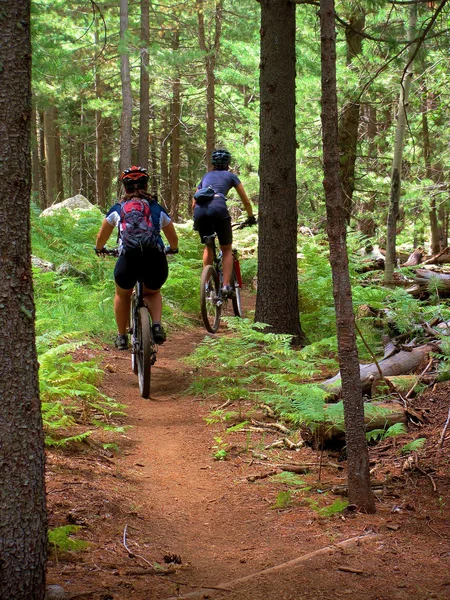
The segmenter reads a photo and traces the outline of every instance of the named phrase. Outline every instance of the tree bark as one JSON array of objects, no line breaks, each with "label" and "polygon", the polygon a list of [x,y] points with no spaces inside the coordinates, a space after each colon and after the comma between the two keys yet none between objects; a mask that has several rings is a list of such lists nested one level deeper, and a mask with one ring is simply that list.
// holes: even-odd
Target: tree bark
[{"label": "tree bark", "polygon": [[168,117],[167,110],[165,107],[162,112],[162,128],[160,144],[160,197],[162,202],[166,207],[170,208],[170,201],[171,197],[170,192],[169,167],[169,161],[168,150],[169,144]]},{"label": "tree bark", "polygon": [[[389,208],[387,222],[386,263],[385,261],[385,283],[392,283],[396,261],[396,245],[397,223],[399,216],[399,206],[401,187],[401,174],[404,139],[407,122],[407,111],[410,87],[413,75],[412,69],[413,65],[412,61],[414,48],[414,44],[411,44],[408,56],[408,61],[401,84],[401,89],[398,109],[393,162],[391,178],[391,188]],[[408,34],[408,40],[412,41],[415,35],[417,12],[417,6],[413,3],[410,7]]]},{"label": "tree bark", "polygon": [[141,56],[140,75],[140,98],[138,154],[138,162],[141,167],[148,169],[149,155],[149,114],[150,110],[149,97],[149,89],[150,81],[148,68],[149,64],[149,0],[141,0],[141,47],[140,52]]},{"label": "tree bark", "polygon": [[300,324],[298,300],[296,171],[295,104],[295,4],[287,0],[261,0],[261,52],[260,75],[261,105],[260,124],[260,200],[259,204],[258,279],[255,320],[270,326],[272,332],[292,335],[294,343],[301,345],[306,341]]},{"label": "tree bark", "polygon": [[334,0],[320,0],[320,9],[322,85],[322,119],[324,170],[324,185],[327,215],[327,228],[330,247],[330,260],[332,271],[338,342],[338,349],[342,386],[348,465],[348,482],[349,502],[370,513],[375,512],[374,498],[370,484],[368,449],[365,434],[364,410],[360,378],[354,319],[346,242],[346,220],[342,203],[339,172],[338,128],[336,77],[336,44]]},{"label": "tree bark", "polygon": [[39,397],[38,370],[34,326],[35,312],[32,281],[30,227],[31,166],[30,158],[31,78],[30,0],[2,3],[2,43],[0,47],[0,129],[2,142],[0,148],[0,193],[3,201],[0,225],[0,321],[0,396],[1,400],[0,425],[0,598],[11,600],[43,600],[45,591],[45,570],[47,547],[44,470],[44,439]]},{"label": "tree bark", "polygon": [[33,104],[32,110],[31,123],[31,137],[32,159],[32,189],[34,197],[34,201],[40,203],[40,170],[39,157],[38,146],[37,123],[37,116],[35,108]]},{"label": "tree bark", "polygon": [[[106,199],[104,183],[105,183],[104,164],[104,155],[103,151],[104,141],[104,125],[101,110],[95,110],[96,141],[95,168],[96,201],[99,206],[106,208]],[[99,65],[95,64],[95,90],[96,98],[99,99],[102,97],[102,86],[99,69]],[[97,52],[99,47],[98,18],[95,15],[94,36],[95,48]]]},{"label": "tree bark", "polygon": [[223,0],[215,0],[215,27],[214,38],[212,42],[207,42],[204,23],[204,0],[197,0],[198,32],[199,46],[205,55],[206,83],[206,155],[209,168],[211,168],[211,156],[215,146],[215,70],[216,58],[220,49],[220,43],[222,23]]},{"label": "tree bark", "polygon": [[[352,213],[355,170],[358,138],[358,132],[360,116],[360,103],[351,101],[344,106],[339,128],[340,170],[341,168],[341,184],[343,196],[343,204],[347,223],[350,223]],[[365,25],[365,15],[363,9],[355,7],[356,14],[352,15],[349,21],[349,26],[345,31],[347,46],[347,67],[351,69],[353,59],[362,53],[362,37],[361,33]]]},{"label": "tree bark", "polygon": [[121,131],[120,150],[120,170],[122,171],[131,166],[132,158],[131,146],[132,136],[132,95],[130,73],[130,65],[127,44],[128,18],[128,0],[120,0],[120,30],[121,52],[121,69],[122,101]]},{"label": "tree bark", "polygon": [[46,186],[46,200],[47,206],[51,205],[57,201],[57,181],[56,158],[56,145],[55,116],[55,106],[51,106],[44,111],[44,132],[45,154]]}]

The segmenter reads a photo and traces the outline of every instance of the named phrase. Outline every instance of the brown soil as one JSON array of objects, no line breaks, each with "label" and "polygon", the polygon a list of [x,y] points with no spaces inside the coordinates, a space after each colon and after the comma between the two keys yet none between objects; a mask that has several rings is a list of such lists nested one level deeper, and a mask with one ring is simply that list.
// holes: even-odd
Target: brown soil
[{"label": "brown soil", "polygon": [[[322,455],[323,468],[318,482],[318,453],[307,447],[297,451],[263,449],[280,435],[244,432],[224,435],[223,425],[204,422],[217,400],[200,400],[185,392],[194,373],[181,361],[205,335],[200,331],[173,334],[160,350],[153,374],[151,401],[140,398],[136,378],[131,372],[129,354],[105,348],[104,392],[126,404],[127,416],[121,420],[131,427],[121,434],[101,434],[101,441],[117,441],[120,450],[112,455],[94,442],[71,450],[51,450],[48,454],[47,484],[50,528],[76,523],[82,527],[76,536],[92,543],[84,552],[52,552],[48,568],[48,583],[62,586],[70,598],[141,600],[177,598],[212,598],[232,600],[285,600],[351,598],[364,600],[450,599],[450,488],[449,473],[450,439],[439,452],[439,440],[450,403],[449,386],[443,386],[422,396],[420,403],[431,421],[420,429],[411,425],[409,434],[396,441],[385,441],[370,450],[374,468],[373,477],[380,485],[375,516],[345,511],[327,517],[318,512],[320,507],[329,506],[340,497],[329,491],[332,486],[345,484],[345,465],[337,451]],[[305,482],[299,494],[292,485],[278,483],[266,474],[279,471],[273,465],[284,463],[312,464],[309,473],[298,476]],[[416,437],[427,437],[426,443],[406,470],[399,448]],[[213,460],[215,436],[227,442],[227,460]],[[280,492],[289,492],[285,508],[273,508]],[[340,545],[345,540],[367,534],[367,540]],[[307,557],[276,570],[267,570],[302,557]],[[269,456],[263,461],[257,453]]]}]

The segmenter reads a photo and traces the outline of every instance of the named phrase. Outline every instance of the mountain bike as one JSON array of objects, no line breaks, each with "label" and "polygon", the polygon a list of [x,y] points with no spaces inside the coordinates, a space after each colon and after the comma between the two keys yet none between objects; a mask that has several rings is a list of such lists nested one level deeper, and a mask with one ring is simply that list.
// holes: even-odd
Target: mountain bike
[{"label": "mountain bike", "polygon": [[[223,297],[222,292],[223,282],[222,255],[221,251],[217,249],[216,242],[216,234],[204,237],[204,242],[206,246],[212,249],[213,255],[213,264],[205,266],[202,271],[200,287],[200,301],[202,321],[207,331],[211,333],[216,333],[219,327],[222,312],[227,308],[228,300],[231,300],[234,316],[238,317],[242,317],[242,303],[241,299],[242,279],[237,249],[232,248],[233,258],[233,268],[230,283],[233,290],[231,298]],[[232,225],[233,228],[240,229],[249,225],[242,223],[237,223]]]},{"label": "mountain bike", "polygon": [[[151,374],[151,368],[156,362],[158,345],[155,342],[152,330],[151,317],[147,308],[144,302],[143,287],[143,281],[137,281],[131,299],[131,305],[129,327],[128,331],[131,335],[131,354],[132,370],[138,377],[140,396],[146,399],[150,398]],[[118,249],[111,249],[103,248],[102,254],[109,255],[118,257],[119,253]],[[166,254],[171,253],[166,249]]]}]

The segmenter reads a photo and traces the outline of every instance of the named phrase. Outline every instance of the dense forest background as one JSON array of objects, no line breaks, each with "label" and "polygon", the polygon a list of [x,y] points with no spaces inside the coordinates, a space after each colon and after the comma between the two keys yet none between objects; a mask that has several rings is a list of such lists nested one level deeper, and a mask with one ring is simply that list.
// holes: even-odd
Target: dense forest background
[{"label": "dense forest background", "polygon": [[[105,208],[117,194],[122,106],[121,56],[129,57],[133,106],[132,163],[139,161],[140,114],[146,109],[142,103],[142,64],[149,75],[149,163],[153,186],[178,221],[189,217],[190,196],[206,166],[207,109],[213,103],[215,119],[214,143],[231,149],[234,167],[254,202],[258,200],[259,124],[259,3],[249,0],[240,2],[203,0],[187,4],[165,1],[150,5],[148,39],[142,40],[141,2],[129,2],[129,28],[120,36],[119,3],[98,4],[92,1],[70,6],[60,0],[33,2],[33,94],[34,102],[33,185],[35,201],[42,207],[78,193]],[[407,63],[412,74],[401,175],[400,241],[415,245],[429,241],[431,225],[435,230],[435,244],[445,245],[448,226],[448,146],[443,130],[448,119],[448,42],[445,3],[421,2],[416,5],[412,34],[411,7],[408,3],[342,2],[337,5],[337,65],[342,179],[350,225],[383,243],[388,208],[397,111]],[[315,227],[324,223],[322,175],[320,103],[320,44],[317,6],[300,3],[297,7],[297,197],[300,225]]]}]

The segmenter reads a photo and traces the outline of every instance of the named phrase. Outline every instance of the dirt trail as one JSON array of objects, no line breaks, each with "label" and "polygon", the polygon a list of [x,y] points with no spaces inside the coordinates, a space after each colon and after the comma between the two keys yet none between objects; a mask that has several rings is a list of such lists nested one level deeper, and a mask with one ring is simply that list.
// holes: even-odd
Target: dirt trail
[{"label": "dirt trail", "polygon": [[[204,336],[203,331],[173,334],[159,352],[153,375],[151,400],[144,400],[139,396],[136,377],[130,372],[130,355],[109,349],[105,354],[106,373],[104,391],[127,405],[125,423],[132,426],[120,439],[122,452],[112,457],[91,453],[80,456],[49,454],[49,503],[52,526],[68,523],[81,524],[92,547],[88,552],[50,560],[48,582],[62,585],[67,592],[98,600],[144,600],[183,597],[237,600],[279,600],[352,598],[364,600],[388,600],[450,598],[450,527],[443,514],[439,519],[437,498],[431,508],[428,498],[429,481],[425,478],[414,483],[416,496],[411,494],[409,507],[397,493],[380,501],[377,515],[338,515],[324,520],[305,503],[296,503],[284,510],[271,509],[280,488],[266,478],[249,484],[246,476],[270,471],[270,467],[252,464],[245,433],[238,437],[237,448],[231,448],[229,461],[213,461],[212,448],[220,427],[207,426],[204,419],[213,403],[185,395],[191,374],[182,360]],[[332,546],[308,560],[234,584],[233,581]],[[338,543],[365,533],[379,534],[363,543],[340,547]],[[311,460],[311,450],[284,454],[284,461]],[[325,482],[345,482],[344,474],[333,470],[324,473]],[[165,554],[181,558],[181,566],[163,564]],[[169,573],[155,576],[153,565],[158,562]],[[213,590],[222,582],[229,582],[228,591]]]}]

